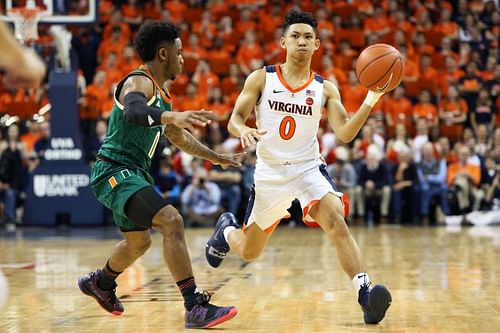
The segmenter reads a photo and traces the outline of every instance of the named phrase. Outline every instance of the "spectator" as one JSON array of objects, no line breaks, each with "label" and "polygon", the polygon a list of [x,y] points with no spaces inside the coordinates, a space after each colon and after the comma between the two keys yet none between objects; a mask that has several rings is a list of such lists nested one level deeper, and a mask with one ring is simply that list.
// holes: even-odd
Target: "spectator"
[{"label": "spectator", "polygon": [[39,123],[36,120],[28,119],[25,124],[28,130],[29,131],[21,136],[21,140],[24,144],[26,151],[27,154],[33,152],[35,143],[41,136]]},{"label": "spectator", "polygon": [[192,82],[187,85],[186,92],[186,96],[181,99],[179,103],[179,111],[199,110],[203,108],[205,102],[203,97],[198,93],[198,86]]},{"label": "spectator", "polygon": [[427,120],[423,118],[419,118],[416,122],[416,134],[413,140],[414,156],[414,161],[418,163],[421,159],[421,150],[424,144],[428,142],[429,142],[429,131],[428,122]]},{"label": "spectator", "polygon": [[43,161],[44,154],[46,150],[50,148],[50,144],[51,132],[50,124],[48,121],[44,121],[44,122],[40,124],[41,135],[40,139],[36,141],[34,148],[34,149],[38,156],[41,162],[42,159]]},{"label": "spectator", "polygon": [[454,84],[448,87],[448,95],[441,102],[439,106],[440,130],[441,135],[448,137],[453,142],[459,141],[464,125],[467,119],[468,109],[466,102],[460,97],[458,89]]},{"label": "spectator", "polygon": [[415,197],[413,187],[417,186],[417,181],[416,168],[413,162],[410,147],[405,145],[398,153],[398,160],[393,169],[392,176],[393,181],[392,186],[392,216],[394,223],[398,224],[403,223],[409,223],[410,224],[416,222],[416,213]]},{"label": "spectator", "polygon": [[182,193],[181,197],[182,209],[186,217],[186,222],[187,226],[196,226],[200,225],[208,227],[212,227],[221,211],[221,193],[217,184],[207,180],[207,174],[206,170],[202,168],[198,168],[195,172],[190,185],[187,186]]},{"label": "spectator", "polygon": [[410,100],[404,96],[404,87],[401,85],[399,85],[390,96],[383,101],[383,108],[385,111],[385,120],[387,125],[386,132],[389,137],[394,135],[395,131],[395,127],[399,124],[402,124],[405,128],[407,133],[413,133],[412,109],[412,105]]},{"label": "spectator", "polygon": [[200,60],[197,65],[194,74],[192,78],[192,82],[198,86],[198,95],[200,96],[204,103],[206,103],[209,95],[212,89],[219,87],[220,83],[219,77],[214,73],[211,70],[210,66],[206,60]]},{"label": "spectator", "polygon": [[482,209],[488,210],[493,208],[493,199],[500,199],[500,186],[499,182],[500,174],[500,164],[496,164],[492,156],[486,156],[484,165],[481,169],[481,179],[480,186],[482,190],[485,194],[485,198],[481,204]]},{"label": "spectator", "polygon": [[483,84],[482,78],[478,75],[477,68],[477,64],[473,62],[469,62],[466,67],[466,74],[459,81],[459,88],[462,96],[467,103],[469,110],[475,110],[476,106],[476,101],[479,95],[479,91]]},{"label": "spectator", "polygon": [[[238,209],[241,202],[241,186],[242,175],[240,169],[233,167],[223,168],[217,165],[211,168],[209,175],[209,180],[217,184],[221,192],[221,201],[227,210],[228,211],[236,215],[238,214]],[[222,154],[227,153],[225,150],[223,145],[219,145],[215,147],[215,151]]]},{"label": "spectator", "polygon": [[376,223],[383,223],[387,221],[389,211],[390,199],[390,184],[389,173],[385,164],[381,162],[382,154],[379,148],[375,145],[371,145],[367,153],[366,163],[362,164],[358,179],[358,184],[355,190],[357,209],[358,216],[363,216],[369,225]]},{"label": "spectator", "polygon": [[439,119],[438,116],[438,111],[435,105],[431,101],[431,95],[429,91],[424,89],[421,92],[419,96],[419,101],[413,108],[413,115],[415,123],[419,118],[426,119],[428,123],[428,127],[430,128],[434,126],[438,126]]},{"label": "spectator", "polygon": [[471,114],[470,122],[476,134],[478,130],[478,125],[485,124],[489,130],[492,130],[495,125],[496,117],[495,112],[495,108],[493,102],[490,97],[488,90],[485,88],[481,88],[479,91],[479,96],[477,102],[476,107]]},{"label": "spectator", "polygon": [[180,185],[178,181],[178,176],[172,168],[171,163],[165,158],[160,161],[160,167],[157,174],[155,176],[155,187],[156,191],[162,195],[169,204],[178,207],[180,202],[179,201],[181,190]]},{"label": "spectator", "polygon": [[[448,186],[453,189],[456,196],[458,207],[454,207],[458,215],[478,209],[481,200],[484,195],[480,192],[478,187],[480,183],[481,174],[479,166],[469,162],[470,152],[469,148],[462,144],[458,149],[458,161],[450,165],[448,169]],[[451,211],[452,215],[455,212]]]},{"label": "spectator", "polygon": [[340,90],[344,106],[346,110],[349,115],[353,115],[358,109],[362,102],[365,95],[366,95],[367,89],[359,85],[359,83],[355,72],[352,70],[348,72],[348,78],[347,83],[341,86]]},{"label": "spectator", "polygon": [[107,128],[107,122],[101,119],[97,121],[95,131],[95,135],[86,140],[84,146],[85,148],[86,158],[88,162],[94,162],[96,158],[97,153],[103,142],[106,134]]},{"label": "spectator", "polygon": [[489,137],[489,133],[488,128],[485,124],[482,124],[478,126],[476,134],[476,140],[473,152],[480,156],[480,158],[484,158],[488,152],[492,145],[491,140]]},{"label": "spectator", "polygon": [[397,163],[398,156],[400,151],[407,148],[411,148],[413,145],[413,141],[410,139],[408,137],[405,126],[402,124],[397,124],[395,130],[395,137],[392,139],[390,139],[387,145],[387,159],[392,162]]},{"label": "spectator", "polygon": [[[335,153],[336,159],[335,163],[328,166],[327,170],[330,175],[335,181],[336,184],[339,191],[344,193],[348,198],[350,206],[354,208],[356,206],[355,197],[355,189],[357,182],[357,176],[354,167],[350,164],[349,159],[349,151],[344,146],[340,146],[335,149]],[[350,209],[348,218],[351,219],[352,218],[354,209]]]},{"label": "spectator", "polygon": [[418,190],[420,201],[420,210],[419,212],[424,225],[429,223],[429,220],[435,218],[430,212],[430,206],[431,202],[434,198],[438,198],[442,211],[447,215],[449,214],[448,205],[446,196],[448,187],[446,181],[447,167],[447,163],[445,159],[436,159],[434,153],[434,149],[431,143],[425,143],[422,148],[422,160],[417,164],[418,186]]},{"label": "spectator", "polygon": [[0,147],[1,154],[0,159],[0,191],[3,203],[4,203],[4,213],[3,224],[10,228],[17,223],[16,212],[16,205],[19,191],[21,187],[23,168],[23,159],[26,155],[24,145],[20,140],[19,135],[19,127],[15,124],[13,124],[8,127],[6,140],[1,142]]},{"label": "spectator", "polygon": [[257,42],[256,38],[256,34],[254,30],[247,30],[244,35],[244,39],[242,40],[238,51],[236,57],[237,62],[240,64],[242,72],[246,75],[250,74],[252,67],[252,60],[257,59],[263,59],[264,55],[263,49]]}]

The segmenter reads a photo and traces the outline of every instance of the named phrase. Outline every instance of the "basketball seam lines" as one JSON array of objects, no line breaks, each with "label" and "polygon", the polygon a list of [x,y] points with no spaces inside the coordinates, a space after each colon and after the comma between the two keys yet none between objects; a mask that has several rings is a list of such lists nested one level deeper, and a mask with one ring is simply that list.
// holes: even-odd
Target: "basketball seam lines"
[{"label": "basketball seam lines", "polygon": [[392,69],[396,61],[400,60],[400,57],[397,57],[393,62],[385,73],[376,81],[372,84],[366,86],[368,87],[371,87],[376,84],[388,74],[386,73],[389,73]]},{"label": "basketball seam lines", "polygon": [[384,54],[377,57],[373,59],[361,70],[359,74],[359,78],[361,78],[362,74],[367,67],[372,63],[377,60],[390,54],[394,53],[398,54],[396,53],[398,52],[392,51],[389,52]]}]

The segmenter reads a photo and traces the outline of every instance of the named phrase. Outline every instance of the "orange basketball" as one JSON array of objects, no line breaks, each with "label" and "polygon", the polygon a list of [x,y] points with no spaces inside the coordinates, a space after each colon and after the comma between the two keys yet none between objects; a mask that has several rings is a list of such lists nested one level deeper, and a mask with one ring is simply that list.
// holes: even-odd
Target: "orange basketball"
[{"label": "orange basketball", "polygon": [[356,74],[361,85],[375,92],[387,92],[392,90],[398,86],[403,76],[404,66],[403,58],[397,49],[390,45],[379,43],[370,46],[364,49],[359,56],[356,63]]}]

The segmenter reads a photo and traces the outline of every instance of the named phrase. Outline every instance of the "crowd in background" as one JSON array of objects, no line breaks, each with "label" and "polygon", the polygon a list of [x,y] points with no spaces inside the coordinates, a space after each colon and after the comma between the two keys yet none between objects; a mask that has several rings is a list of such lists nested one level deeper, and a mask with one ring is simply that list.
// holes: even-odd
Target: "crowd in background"
[{"label": "crowd in background", "polygon": [[[284,61],[286,52],[278,45],[284,13],[293,8],[313,12],[318,22],[317,34],[322,44],[312,59],[312,69],[337,86],[348,114],[354,114],[368,91],[359,85],[354,69],[357,56],[364,47],[376,43],[387,43],[395,46],[404,58],[405,68],[401,85],[383,97],[375,106],[369,120],[352,143],[340,143],[328,127],[326,118],[321,121],[318,139],[330,173],[350,201],[349,223],[383,223],[427,224],[440,222],[445,215],[461,215],[474,210],[496,210],[500,204],[500,97],[499,31],[500,14],[498,1],[440,1],[434,0],[386,1],[283,1],[261,0],[165,1],[122,1],[100,0],[99,24],[88,27],[69,27],[73,33],[72,44],[78,70],[78,105],[85,156],[91,164],[104,137],[113,103],[113,92],[120,78],[141,64],[131,44],[134,34],[145,19],[166,19],[179,25],[183,43],[184,73],[168,86],[176,111],[207,109],[217,113],[219,120],[193,134],[218,152],[240,151],[239,140],[229,136],[226,127],[228,118],[246,76],[253,70]],[[222,209],[232,211],[241,217],[252,186],[255,152],[248,153],[242,169],[221,169],[177,150],[163,139],[154,157],[152,169],[157,189],[171,203],[181,208],[189,225],[212,225]],[[0,114],[12,116],[1,118],[2,136],[0,143],[0,191],[2,195],[4,221],[16,220],[16,206],[21,207],[30,172],[41,162],[50,137],[49,114],[33,116],[48,101],[46,85],[38,90],[13,90],[0,86]],[[49,60],[52,40],[45,26],[40,26],[40,39],[34,46]],[[73,2],[72,12],[77,13],[89,5],[86,1]],[[251,118],[248,123],[255,125],[255,119]]]}]

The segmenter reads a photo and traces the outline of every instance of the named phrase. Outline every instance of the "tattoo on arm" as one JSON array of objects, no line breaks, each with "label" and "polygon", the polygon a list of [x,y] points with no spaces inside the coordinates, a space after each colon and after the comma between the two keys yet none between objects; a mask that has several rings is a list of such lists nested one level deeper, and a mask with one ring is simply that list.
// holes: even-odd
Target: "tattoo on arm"
[{"label": "tattoo on arm", "polygon": [[208,160],[213,160],[218,154],[206,146],[193,136],[192,134],[185,130],[174,125],[167,125],[165,130],[165,134],[170,142],[185,152],[197,157],[202,158]]}]

